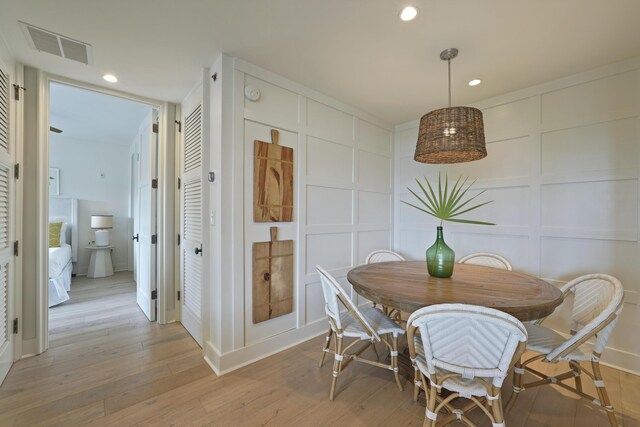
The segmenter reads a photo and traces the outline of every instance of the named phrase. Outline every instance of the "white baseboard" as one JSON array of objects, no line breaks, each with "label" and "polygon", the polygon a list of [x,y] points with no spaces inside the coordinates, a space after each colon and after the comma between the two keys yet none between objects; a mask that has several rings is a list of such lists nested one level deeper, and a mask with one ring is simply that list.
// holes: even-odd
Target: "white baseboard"
[{"label": "white baseboard", "polygon": [[[128,268],[128,267],[127,263],[117,263],[119,264],[114,264],[114,272],[129,271],[133,271]],[[77,276],[86,276],[88,272],[88,265],[87,266],[77,267],[78,272],[74,274]]]},{"label": "white baseboard", "polygon": [[220,376],[292,347],[327,332],[327,322],[324,318],[317,321],[294,330],[288,331],[270,338],[264,341],[236,350],[221,355],[208,340],[205,344],[205,361],[209,364],[216,374]]}]

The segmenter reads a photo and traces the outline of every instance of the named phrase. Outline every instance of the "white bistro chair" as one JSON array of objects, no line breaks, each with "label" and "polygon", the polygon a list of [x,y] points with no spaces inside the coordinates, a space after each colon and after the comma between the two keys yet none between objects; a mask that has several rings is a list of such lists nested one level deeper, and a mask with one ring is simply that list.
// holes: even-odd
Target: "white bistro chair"
[{"label": "white bistro chair", "polygon": [[367,257],[365,261],[366,264],[370,264],[374,263],[396,261],[405,261],[404,257],[397,253],[389,250],[377,250],[370,253]]},{"label": "white bistro chair", "polygon": [[[370,264],[383,262],[400,261],[405,261],[404,257],[397,253],[389,250],[377,250],[370,253],[367,257],[365,261],[366,264]],[[401,312],[395,309],[382,305],[382,309],[385,314],[390,317],[396,321],[401,321]],[[377,305],[374,303],[374,307]]]},{"label": "white bistro chair", "polygon": [[[377,308],[370,307],[361,311],[332,276],[320,266],[315,267],[320,276],[325,302],[325,309],[330,325],[319,366],[323,365],[326,353],[334,353],[333,378],[330,393],[330,400],[333,400],[336,388],[337,378],[344,368],[353,360],[365,363],[393,371],[398,388],[403,390],[398,371],[398,337],[406,332]],[[360,356],[370,346],[375,350],[375,342],[382,342],[390,352],[390,365],[364,358]],[[351,348],[362,341],[367,343],[356,351],[348,353]],[[335,350],[330,350],[331,337],[335,333]],[[344,338],[354,338],[353,342],[345,345]],[[346,311],[340,312],[340,304],[345,307]]]},{"label": "white bistro chair", "polygon": [[507,270],[512,272],[512,267],[507,259],[499,255],[491,253],[473,253],[462,258],[457,262],[464,264],[469,264],[485,266]]},{"label": "white bistro chair", "polygon": [[[558,333],[539,324],[526,324],[529,335],[528,349],[540,353],[522,362],[519,361],[514,369],[513,394],[507,406],[508,411],[512,408],[519,393],[525,389],[548,384],[555,384],[586,398],[605,409],[611,426],[617,426],[617,420],[602,377],[599,365],[601,355],[622,311],[624,290],[620,281],[614,277],[603,274],[590,274],[576,278],[562,287],[564,298],[573,294],[573,302],[570,333],[571,337],[567,339]],[[551,377],[546,375],[528,366],[533,361],[541,361],[547,363],[568,362],[570,371]],[[593,382],[597,391],[598,399],[583,392],[581,376],[584,372]],[[525,385],[524,379],[525,370],[541,379]],[[580,363],[584,362],[590,362],[592,372]],[[574,388],[563,381],[574,379]]]},{"label": "white bistro chair", "polygon": [[[477,406],[489,417],[494,427],[504,427],[501,393],[501,387],[511,367],[526,349],[527,333],[523,324],[513,316],[494,309],[464,304],[439,304],[417,310],[409,317],[407,325],[409,349],[416,375],[414,393],[415,400],[420,387],[425,389],[427,404],[424,426],[435,426],[442,409],[449,413],[441,420],[446,424],[457,419],[470,426],[475,426],[463,413]],[[459,397],[470,399],[470,404],[463,408],[455,407],[450,402]],[[453,393],[443,398],[439,392],[443,387]],[[486,405],[482,399],[486,397]]]}]

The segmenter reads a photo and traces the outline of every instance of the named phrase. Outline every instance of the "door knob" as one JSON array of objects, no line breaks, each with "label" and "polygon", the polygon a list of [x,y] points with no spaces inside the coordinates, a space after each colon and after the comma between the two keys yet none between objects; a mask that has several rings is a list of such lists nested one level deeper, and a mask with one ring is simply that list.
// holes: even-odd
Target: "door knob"
[{"label": "door knob", "polygon": [[132,240],[139,242],[139,234],[136,234],[136,235],[132,237]]},{"label": "door knob", "polygon": [[199,253],[201,257],[202,255],[202,244],[198,249],[196,246],[195,251],[195,253],[197,256]]}]

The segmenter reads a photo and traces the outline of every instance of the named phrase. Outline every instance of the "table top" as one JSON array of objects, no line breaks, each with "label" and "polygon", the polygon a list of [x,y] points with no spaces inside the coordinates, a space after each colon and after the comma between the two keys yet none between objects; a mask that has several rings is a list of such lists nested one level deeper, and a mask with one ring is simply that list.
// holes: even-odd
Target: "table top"
[{"label": "table top", "polygon": [[522,321],[534,320],[550,315],[563,300],[562,294],[557,287],[541,279],[522,273],[482,266],[466,264],[456,264],[451,278],[444,279],[428,276],[426,261],[397,261],[364,265],[353,269],[348,274],[348,280],[357,293],[374,302],[408,312],[412,312],[425,306],[443,303],[460,303],[477,305],[497,309],[512,315]]}]

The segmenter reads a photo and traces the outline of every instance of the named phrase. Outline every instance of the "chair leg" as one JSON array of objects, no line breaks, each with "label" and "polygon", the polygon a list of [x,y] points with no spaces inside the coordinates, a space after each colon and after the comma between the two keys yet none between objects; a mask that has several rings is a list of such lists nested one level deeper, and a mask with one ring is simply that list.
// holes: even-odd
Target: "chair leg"
[{"label": "chair leg", "polygon": [[581,368],[578,362],[571,361],[569,364],[574,376],[575,387],[578,392],[581,393],[583,392],[581,377]]},{"label": "chair leg", "polygon": [[396,333],[394,333],[392,339],[391,364],[394,372],[394,376],[397,384],[400,390],[403,391],[403,387],[399,377],[398,358],[398,337]]},{"label": "chair leg", "polygon": [[498,396],[499,396],[497,400],[493,401],[491,406],[494,419],[494,425],[500,425],[504,426],[504,421],[503,404],[501,394],[501,390],[502,389],[498,388],[493,391],[496,391]]},{"label": "chair leg", "polygon": [[599,361],[595,360],[591,361],[594,377],[594,383],[600,400],[600,404],[606,411],[611,427],[617,427],[618,425],[614,410],[612,406],[604,383],[600,369],[599,365]]},{"label": "chair leg", "polygon": [[335,392],[337,382],[337,378],[341,370],[342,361],[343,357],[342,352],[342,340],[343,340],[342,336],[336,335],[336,348],[334,357],[333,376],[331,388],[330,393],[330,400],[333,401]]},{"label": "chair leg", "polygon": [[414,366],[414,386],[413,399],[414,401],[418,401],[419,394],[420,390],[418,383],[420,381],[419,376],[420,375],[421,375],[417,366]]},{"label": "chair leg", "polygon": [[[425,420],[422,427],[431,426],[436,426],[436,422],[437,414],[435,413],[435,409],[437,405],[437,388],[432,384],[429,394],[429,398],[427,400],[427,404],[426,415]],[[432,419],[428,416],[432,413]]]},{"label": "chair leg", "polygon": [[522,360],[520,359],[515,363],[514,367],[513,382],[512,386],[513,392],[506,405],[506,411],[509,412],[514,406],[519,394],[522,390],[522,386],[524,381],[524,369],[522,366]]},{"label": "chair leg", "polygon": [[326,337],[326,341],[323,348],[321,359],[318,367],[322,367],[324,362],[327,351],[325,350],[328,350],[330,346],[332,334],[333,334],[333,331],[330,327]]}]

